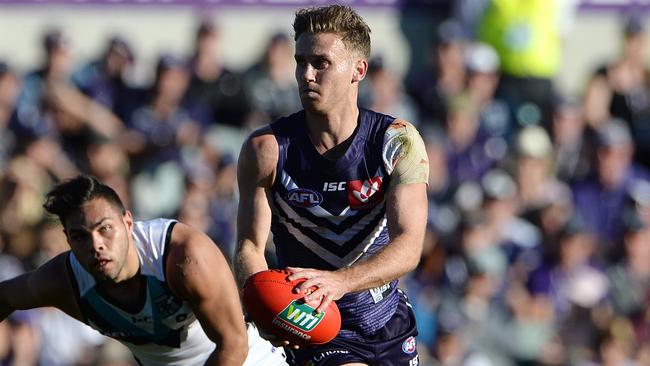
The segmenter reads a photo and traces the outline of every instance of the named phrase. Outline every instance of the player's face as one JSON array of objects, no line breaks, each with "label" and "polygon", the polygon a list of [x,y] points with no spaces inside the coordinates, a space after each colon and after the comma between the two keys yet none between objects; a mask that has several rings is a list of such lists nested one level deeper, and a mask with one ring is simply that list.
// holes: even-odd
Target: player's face
[{"label": "player's face", "polygon": [[305,110],[321,113],[326,113],[339,103],[347,102],[350,97],[357,97],[352,92],[355,67],[358,57],[348,50],[339,35],[332,33],[320,33],[316,34],[304,33],[297,39],[295,52],[296,68],[295,74],[299,88],[301,102]]},{"label": "player's face", "polygon": [[132,231],[132,219],[129,211],[123,216],[120,211],[103,198],[97,198],[89,201],[82,205],[79,211],[69,215],[66,219],[66,235],[72,250],[82,266],[100,282],[110,281],[115,282],[125,280],[125,269]]}]

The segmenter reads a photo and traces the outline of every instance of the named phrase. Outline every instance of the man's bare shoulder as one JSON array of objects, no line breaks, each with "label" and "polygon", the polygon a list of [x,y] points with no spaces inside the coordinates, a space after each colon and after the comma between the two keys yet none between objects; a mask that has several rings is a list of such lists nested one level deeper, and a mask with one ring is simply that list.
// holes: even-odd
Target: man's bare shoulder
[{"label": "man's bare shoulder", "polygon": [[206,234],[186,224],[179,222],[173,228],[167,260],[165,264],[167,283],[174,294],[185,300],[190,300],[204,297],[209,289],[205,284],[205,277],[214,276],[223,271],[229,271],[229,267],[217,246]]},{"label": "man's bare shoulder", "polygon": [[278,143],[275,137],[272,129],[270,125],[266,125],[252,132],[247,139],[244,144],[243,149],[249,150],[256,155],[260,154],[264,154],[264,155],[278,152]]},{"label": "man's bare shoulder", "polygon": [[239,171],[240,177],[251,178],[257,177],[259,179],[271,176],[274,174],[278,159],[279,146],[277,141],[270,126],[265,126],[252,132],[243,144],[239,160]]}]

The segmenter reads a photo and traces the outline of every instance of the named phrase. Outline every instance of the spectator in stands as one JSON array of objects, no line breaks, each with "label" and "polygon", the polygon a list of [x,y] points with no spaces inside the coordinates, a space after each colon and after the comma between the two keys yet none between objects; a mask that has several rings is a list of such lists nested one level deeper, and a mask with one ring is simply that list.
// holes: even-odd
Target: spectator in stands
[{"label": "spectator in stands", "polygon": [[185,187],[184,169],[181,160],[183,148],[190,148],[200,144],[201,126],[191,118],[187,110],[183,108],[181,102],[188,84],[189,76],[186,64],[179,58],[167,52],[159,58],[156,69],[156,75],[148,104],[136,110],[128,133],[130,153],[130,166],[133,174],[131,187],[134,211],[138,217],[169,216],[176,212],[180,205]]},{"label": "spectator in stands", "polygon": [[285,33],[276,33],[270,38],[263,51],[261,58],[252,65],[243,75],[245,93],[251,110],[246,122],[248,129],[260,126],[281,117],[292,113],[301,108],[297,85],[294,74],[295,68],[293,42]]},{"label": "spectator in stands", "polygon": [[85,170],[96,177],[102,182],[112,187],[118,194],[125,204],[130,204],[129,184],[131,175],[128,157],[125,150],[120,146],[119,142],[105,139],[99,139],[92,142],[87,148],[85,152],[85,158],[87,161],[87,166]]},{"label": "spectator in stands", "polygon": [[451,100],[448,109],[446,128],[448,139],[446,146],[446,158],[451,179],[456,185],[469,180],[478,181],[486,171],[495,166],[499,160],[503,158],[504,150],[496,151],[492,150],[488,144],[490,138],[480,126],[478,106],[468,96],[463,94],[455,97]]},{"label": "spectator in stands", "polygon": [[[483,360],[478,364],[513,366],[514,362],[509,357],[509,347],[513,342],[508,332],[503,332],[509,322],[506,309],[497,297],[500,288],[505,261],[500,261],[494,254],[498,253],[498,248],[492,246],[486,241],[481,241],[478,235],[483,231],[480,227],[480,223],[469,223],[464,227],[463,242],[475,248],[465,247],[469,251],[465,260],[459,263],[464,273],[464,278],[460,292],[444,291],[437,309],[439,333],[439,339],[435,354],[443,365],[467,365],[470,360]],[[477,252],[477,244],[484,247]],[[490,248],[497,249],[493,253]]]},{"label": "spectator in stands", "polygon": [[220,47],[220,30],[217,24],[205,18],[199,25],[196,32],[194,46],[194,53],[189,61],[190,75],[190,80],[184,100],[185,106],[193,119],[205,126],[216,123],[240,127],[248,110],[246,103],[241,76],[227,67],[222,58]]},{"label": "spectator in stands", "polygon": [[615,313],[625,316],[639,325],[643,324],[648,299],[650,299],[650,227],[643,221],[634,207],[627,207],[623,213],[625,232],[622,244],[624,248],[624,255],[621,261],[611,265],[607,271],[611,286],[611,298]]},{"label": "spectator in stands", "polygon": [[612,117],[620,118],[626,123],[632,132],[633,140],[636,146],[636,159],[647,167],[650,167],[650,71],[646,66],[646,38],[643,17],[635,14],[626,18],[623,27],[623,45],[622,53],[619,58],[597,69],[589,83],[585,95],[584,103],[587,122],[595,129]]},{"label": "spectator in stands", "polygon": [[558,1],[550,1],[534,0],[530,1],[510,0],[490,0],[479,20],[478,39],[493,46],[499,55],[501,70],[501,76],[498,94],[509,106],[513,116],[521,125],[535,123],[546,123],[550,121],[553,91],[553,78],[557,73],[562,62],[562,39],[563,33],[562,14],[565,5]]},{"label": "spectator in stands", "polygon": [[18,75],[12,70],[6,62],[0,59],[0,171],[5,171],[7,163],[13,153],[16,146],[16,139],[13,133],[9,128],[10,119],[15,110],[16,102],[20,88]]},{"label": "spectator in stands", "polygon": [[534,298],[549,302],[553,305],[554,313],[554,326],[568,350],[568,355],[584,350],[595,341],[596,321],[592,316],[598,308],[602,307],[608,294],[608,282],[605,274],[593,264],[595,244],[594,236],[578,215],[570,218],[565,224],[561,231],[556,244],[556,257],[545,263],[531,274],[528,283],[528,288]]},{"label": "spectator in stands", "polygon": [[589,172],[591,168],[592,144],[590,140],[590,136],[586,130],[586,125],[582,109],[578,102],[568,97],[558,96],[555,100],[551,128],[550,130],[554,148],[553,164],[554,164],[557,177],[563,181],[568,182],[584,178]]},{"label": "spectator in stands", "polygon": [[[481,126],[489,135],[509,137],[508,134],[516,130],[512,125],[512,119],[506,103],[502,100],[496,98],[495,94],[499,81],[499,59],[497,53],[490,45],[483,43],[474,43],[467,46],[464,56],[465,66],[467,70],[467,81],[466,92],[479,108]],[[506,144],[505,140],[502,144]]]},{"label": "spectator in stands", "polygon": [[448,169],[445,150],[447,138],[443,131],[436,129],[429,132],[423,133],[427,153],[429,161],[430,171],[437,173],[435,174],[430,174],[427,188],[429,199],[429,207],[428,222],[429,230],[439,243],[443,245],[450,245],[450,241],[457,231],[460,220],[460,213],[458,208],[454,201],[455,194],[457,188],[450,175]]},{"label": "spectator in stands", "polygon": [[399,78],[384,62],[383,57],[379,56],[375,56],[369,60],[369,63],[366,81],[360,87],[360,95],[359,106],[393,116],[398,115],[417,126],[419,125],[419,121],[415,105],[411,98],[404,92],[403,87]]},{"label": "spectator in stands", "polygon": [[107,45],[101,56],[85,65],[73,74],[73,81],[83,93],[110,110],[124,122],[130,121],[133,112],[143,101],[143,91],[136,88],[131,84],[128,78],[128,73],[134,62],[134,54],[127,40],[118,35],[112,35]]},{"label": "spectator in stands", "polygon": [[595,164],[593,172],[588,177],[572,184],[572,190],[577,210],[584,220],[588,228],[597,235],[600,243],[598,251],[603,256],[610,255],[616,244],[621,242],[623,233],[623,223],[621,213],[632,186],[639,180],[649,181],[649,175],[646,170],[632,162],[634,146],[630,132],[626,124],[619,120],[610,120],[598,128],[596,139]]},{"label": "spectator in stands", "polygon": [[69,77],[73,63],[69,41],[60,29],[52,29],[45,33],[42,42],[45,58],[40,68],[27,74],[24,79],[18,99],[15,113],[12,119],[11,127],[15,132],[21,142],[53,133],[55,129],[42,115],[42,105],[44,97],[51,85],[69,83]]},{"label": "spectator in stands", "polygon": [[464,91],[466,80],[466,72],[464,64],[464,51],[467,39],[459,23],[450,19],[441,23],[437,29],[437,39],[427,54],[427,68],[416,75],[408,85],[407,90],[416,103],[420,113],[419,120],[421,125],[431,124],[444,126],[447,117],[447,107],[450,99]]},{"label": "spectator in stands", "polygon": [[[517,146],[515,154],[516,166],[516,178],[519,191],[519,202],[522,212],[535,211],[544,206],[547,202],[550,194],[564,188],[564,185],[556,178],[553,167],[553,146],[546,130],[539,126],[527,126],[520,130],[517,136]],[[561,184],[563,187],[555,187]]]},{"label": "spectator in stands", "polygon": [[590,359],[583,362],[574,362],[579,366],[640,366],[646,363],[636,363],[634,358],[637,347],[634,337],[634,331],[631,324],[625,319],[619,318],[614,318],[605,328],[598,331],[597,340],[593,346],[594,351],[592,356],[586,352],[585,356],[591,356]]},{"label": "spectator in stands", "polygon": [[524,261],[529,262],[542,255],[540,247],[542,237],[539,229],[525,220],[519,217],[520,205],[517,185],[509,173],[500,169],[491,169],[481,179],[483,198],[481,209],[485,216],[485,224],[488,234],[486,240],[494,242],[500,249],[510,265],[516,262]]}]

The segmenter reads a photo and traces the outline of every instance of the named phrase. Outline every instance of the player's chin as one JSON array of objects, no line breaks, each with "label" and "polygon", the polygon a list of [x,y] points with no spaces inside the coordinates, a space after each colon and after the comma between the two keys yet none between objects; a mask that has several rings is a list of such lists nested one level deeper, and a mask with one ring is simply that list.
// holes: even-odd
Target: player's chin
[{"label": "player's chin", "polygon": [[95,270],[93,273],[95,278],[98,282],[107,283],[114,282],[118,282],[118,273],[115,272],[117,271],[111,270]]},{"label": "player's chin", "polygon": [[305,111],[310,112],[316,114],[323,114],[327,111],[324,107],[323,103],[320,102],[320,100],[310,99],[302,99],[302,105]]}]

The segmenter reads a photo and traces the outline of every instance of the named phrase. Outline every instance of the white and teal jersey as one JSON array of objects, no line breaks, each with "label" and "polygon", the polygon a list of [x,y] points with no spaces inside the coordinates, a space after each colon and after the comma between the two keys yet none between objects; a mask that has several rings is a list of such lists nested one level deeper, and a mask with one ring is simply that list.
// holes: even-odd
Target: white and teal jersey
[{"label": "white and teal jersey", "polygon": [[111,303],[96,285],[95,279],[83,268],[74,255],[70,252],[69,267],[77,289],[77,300],[87,324],[107,336],[117,339],[129,347],[140,364],[149,366],[166,365],[202,365],[217,346],[206,335],[187,303],[176,297],[169,290],[165,281],[165,260],[172,229],[176,222],[172,220],[157,219],[149,221],[134,222],[133,236],[140,263],[140,275],[144,277],[145,286],[141,295],[143,306],[136,312],[129,312]]}]

